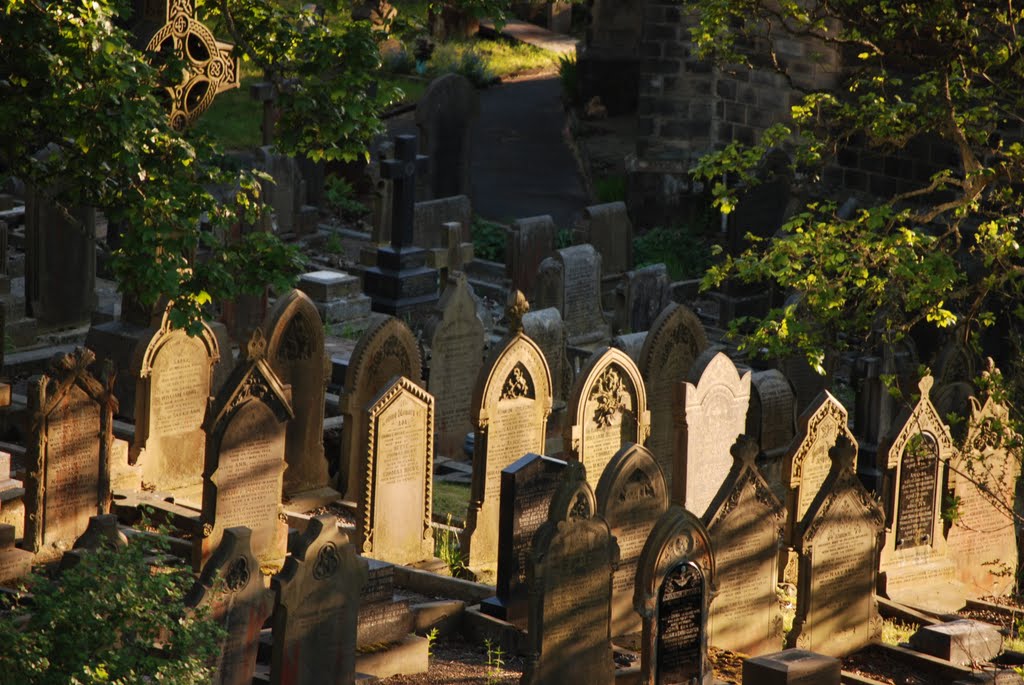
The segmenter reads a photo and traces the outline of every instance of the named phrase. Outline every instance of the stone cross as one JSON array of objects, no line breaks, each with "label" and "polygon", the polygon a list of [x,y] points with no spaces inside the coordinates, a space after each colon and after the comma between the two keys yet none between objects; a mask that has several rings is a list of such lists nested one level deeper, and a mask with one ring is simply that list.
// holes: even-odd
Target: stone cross
[{"label": "stone cross", "polygon": [[473,261],[474,253],[473,243],[465,243],[461,241],[462,231],[462,224],[458,222],[445,222],[443,226],[445,230],[444,236],[445,248],[432,249],[432,266],[440,270],[441,274],[440,282],[443,288],[447,286],[448,280],[454,273],[463,271],[466,264]]},{"label": "stone cross", "polygon": [[418,174],[425,173],[428,169],[428,156],[417,154],[417,135],[404,134],[395,137],[395,158],[381,161],[381,177],[392,181],[392,223],[391,244],[398,251],[411,246],[413,241],[415,203],[416,199],[416,178]]}]

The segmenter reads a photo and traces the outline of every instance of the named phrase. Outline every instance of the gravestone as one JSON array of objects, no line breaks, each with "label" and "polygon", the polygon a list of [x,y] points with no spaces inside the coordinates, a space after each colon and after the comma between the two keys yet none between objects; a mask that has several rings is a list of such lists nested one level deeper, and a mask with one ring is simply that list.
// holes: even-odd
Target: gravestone
[{"label": "gravestone", "polygon": [[520,290],[533,300],[535,297],[535,288],[538,269],[541,263],[554,251],[558,230],[549,214],[514,220],[507,234],[506,259],[506,274],[510,282],[509,290]]},{"label": "gravestone", "polygon": [[673,412],[673,399],[676,386],[686,379],[695,360],[709,346],[704,329],[698,318],[688,307],[675,303],[670,303],[652,324],[640,351],[637,364],[645,383],[651,415],[651,430],[647,445],[661,466],[669,492],[673,492],[674,417]]},{"label": "gravestone", "polygon": [[472,242],[463,240],[463,225],[459,222],[445,222],[442,226],[442,247],[430,249],[430,265],[439,270],[442,291],[447,288],[455,274],[465,272],[466,268],[474,259],[474,246]]},{"label": "gravestone", "polygon": [[28,411],[33,420],[32,433],[26,452],[24,548],[35,553],[39,562],[57,559],[86,530],[91,516],[108,511],[110,493],[110,447],[112,424],[116,401],[105,385],[94,378],[87,369],[95,361],[92,351],[78,347],[74,352],[53,358],[48,374],[34,377],[29,384]]},{"label": "gravestone", "polygon": [[262,196],[273,212],[276,222],[278,233],[294,234],[300,236],[315,232],[319,214],[316,208],[306,204],[306,183],[302,176],[299,165],[295,158],[289,155],[279,154],[270,145],[259,148],[259,167],[273,179],[261,181]]},{"label": "gravestone", "polygon": [[579,464],[570,464],[552,502],[547,519],[535,536],[528,566],[528,582],[530,589],[528,632],[530,645],[521,682],[525,685],[578,682],[596,685],[614,685],[615,671],[610,635],[612,580],[613,569],[618,560],[618,547],[605,520],[596,515],[596,501]]},{"label": "gravestone", "polygon": [[563,406],[572,383],[573,374],[566,353],[567,336],[560,312],[555,307],[528,312],[523,316],[522,321],[525,335],[535,341],[541,350],[550,370],[552,381],[552,396],[556,406]]},{"label": "gravestone", "polygon": [[206,437],[204,422],[211,395],[214,366],[219,362],[221,354],[218,341],[212,330],[204,324],[200,335],[192,336],[182,329],[172,328],[169,313],[165,311],[159,327],[144,334],[136,346],[132,366],[136,386],[135,399],[136,429],[129,457],[130,463],[141,463],[143,488],[198,499],[201,489]]},{"label": "gravestone", "polygon": [[795,393],[787,378],[777,369],[752,372],[750,402],[746,422],[746,433],[756,439],[761,451],[770,461],[775,462],[785,452],[796,432],[796,419],[797,411]]},{"label": "gravestone", "polygon": [[282,384],[266,357],[266,342],[260,329],[255,329],[244,356],[212,403],[206,425],[207,438],[203,483],[201,522],[203,529],[193,544],[193,567],[199,570],[218,546],[227,529],[241,526],[249,528],[252,553],[263,567],[280,567],[286,554],[287,524],[280,520],[284,470],[287,421],[293,418],[290,387]]},{"label": "gravestone", "polygon": [[[782,358],[777,361],[776,366],[790,382],[794,390],[798,414],[804,411],[819,395],[831,385],[830,378],[817,372],[802,354]],[[825,361],[826,368],[830,365],[828,360]]]},{"label": "gravestone", "polygon": [[434,398],[414,382],[404,377],[397,377],[366,408],[368,453],[361,462],[358,481],[361,485],[356,500],[356,539],[362,554],[401,565],[433,557],[432,512],[432,482],[433,466]]},{"label": "gravestone", "polygon": [[789,649],[758,657],[743,659],[743,679],[747,682],[762,685],[840,685],[842,679],[841,662],[837,659],[813,652],[799,649]]},{"label": "gravestone", "polygon": [[224,530],[216,550],[204,566],[201,574],[186,599],[186,607],[208,607],[210,618],[224,629],[215,661],[214,685],[251,685],[255,669],[260,630],[274,609],[274,593],[266,587],[260,561],[251,548],[251,531],[244,527],[232,527]]},{"label": "gravestone", "polygon": [[408,326],[400,319],[388,317],[379,319],[366,330],[358,341],[350,357],[339,402],[340,412],[344,418],[341,452],[339,458],[338,485],[346,500],[354,502],[362,485],[358,478],[361,463],[366,451],[368,418],[366,412],[367,405],[398,375],[417,382],[421,379],[422,365],[419,345]]},{"label": "gravestone", "polygon": [[[619,201],[585,207],[574,229],[574,244],[592,244],[602,257],[604,273],[609,274],[618,274],[626,272],[633,268],[633,228],[624,202]],[[646,330],[646,328],[632,330]]]},{"label": "gravestone", "polygon": [[671,284],[668,273],[664,264],[655,264],[627,272],[622,275],[620,283],[616,286],[614,327],[617,332],[630,332],[647,331],[663,310],[671,301]]},{"label": "gravestone", "polygon": [[457,194],[450,196],[440,196],[436,199],[414,203],[414,223],[413,244],[424,248],[437,248],[445,245],[445,227],[447,223],[457,222],[460,226],[459,242],[471,242],[472,238],[470,229],[473,213],[470,198],[463,194]]},{"label": "gravestone", "polygon": [[358,330],[365,327],[371,314],[371,299],[363,294],[359,278],[342,271],[319,270],[301,275],[297,287],[310,298],[318,313],[327,334],[346,336],[354,329]]},{"label": "gravestone", "polygon": [[800,554],[796,618],[787,639],[789,645],[832,656],[845,656],[880,638],[882,623],[877,611],[875,592],[879,538],[884,525],[882,508],[876,498],[865,490],[855,472],[856,446],[845,434],[840,433],[829,452],[831,468],[818,496],[794,533],[794,545]]},{"label": "gravestone", "polygon": [[433,80],[416,103],[415,120],[421,139],[420,150],[431,159],[430,170],[429,195],[432,199],[469,193],[470,188],[470,163],[472,147],[471,134],[473,123],[479,115],[479,104],[476,90],[466,78],[458,74],[448,73]]},{"label": "gravestone", "polygon": [[396,598],[394,580],[394,564],[368,558],[368,572],[367,581],[359,592],[356,648],[367,651],[397,642],[406,637],[414,629],[414,618],[410,609],[408,598]]},{"label": "gravestone", "polygon": [[639,370],[626,353],[621,350],[609,347],[594,353],[578,375],[567,406],[567,420],[563,440],[568,459],[581,461],[586,470],[588,482],[595,487],[609,461],[625,443],[645,444],[649,433],[650,414],[647,408],[646,391]]},{"label": "gravestone", "polygon": [[356,630],[360,593],[368,578],[367,562],[357,556],[346,535],[339,530],[335,517],[313,517],[293,549],[281,572],[270,580],[275,596],[272,661],[270,682],[274,685],[353,685],[355,677]]},{"label": "gravestone", "polygon": [[481,611],[513,624],[524,631],[527,627],[528,601],[527,566],[534,536],[542,524],[546,521],[552,500],[563,479],[567,463],[559,459],[531,453],[523,456],[501,472],[501,482],[497,566],[496,596],[481,601]]},{"label": "gravestone", "polygon": [[6,524],[0,524],[0,586],[9,586],[15,584],[30,573],[34,554],[30,551],[20,549],[15,546],[15,526]]},{"label": "gravestone", "polygon": [[689,380],[676,386],[675,416],[677,424],[672,486],[673,501],[702,516],[726,479],[733,462],[730,450],[736,439],[744,430],[750,395],[751,373],[747,372],[741,377],[732,361],[724,353],[707,350],[693,363],[688,376]]},{"label": "gravestone", "polygon": [[551,376],[543,354],[537,344],[524,333],[522,320],[529,307],[520,291],[510,293],[507,311],[510,335],[491,355],[478,374],[473,394],[472,417],[475,432],[472,482],[464,536],[469,567],[475,569],[493,568],[498,560],[499,503],[502,471],[528,453],[544,454],[547,419],[552,410]]},{"label": "gravestone", "polygon": [[619,546],[620,560],[613,577],[612,616],[612,635],[617,636],[640,632],[642,627],[641,617],[632,606],[638,562],[645,543],[656,522],[668,508],[668,492],[661,469],[652,453],[642,445],[628,444],[622,447],[608,463],[599,480],[595,495],[598,515],[606,520]]},{"label": "gravestone", "polygon": [[610,335],[609,325],[605,322],[601,302],[601,257],[591,245],[577,245],[555,251],[555,256],[546,258],[539,266],[536,275],[536,299],[540,308],[556,306],[565,321],[569,345],[585,345],[607,341]]},{"label": "gravestone", "polygon": [[817,398],[800,416],[798,432],[782,459],[781,486],[785,494],[787,511],[786,543],[794,547],[796,530],[805,522],[806,515],[833,467],[830,451],[842,435],[849,442],[856,454],[857,443],[849,427],[847,410],[829,391],[823,391]]},{"label": "gravestone", "polygon": [[294,419],[287,423],[285,443],[286,467],[283,484],[284,497],[291,499],[303,494],[321,499],[335,500],[339,495],[329,488],[328,466],[324,451],[323,432],[326,387],[331,375],[331,363],[324,345],[324,328],[316,308],[310,298],[300,290],[292,290],[277,301],[263,324],[263,334],[267,341],[266,359],[282,384],[291,386],[291,396]]},{"label": "gravestone", "polygon": [[644,546],[638,564],[633,606],[642,618],[641,675],[639,682],[645,685],[657,685],[663,683],[690,683],[698,685],[710,685],[713,681],[712,669],[708,656],[708,605],[716,587],[715,559],[708,533],[701,520],[679,505],[672,504],[654,526]]},{"label": "gravestone", "polygon": [[431,353],[428,387],[436,402],[437,449],[440,454],[453,458],[461,455],[466,434],[472,430],[471,409],[473,396],[468,391],[475,383],[483,362],[484,338],[484,326],[477,313],[477,303],[464,274],[458,272],[453,279],[453,284],[444,291],[428,335]]},{"label": "gravestone", "polygon": [[963,607],[964,587],[954,580],[955,566],[948,553],[941,515],[942,507],[943,481],[949,460],[957,453],[950,433],[929,399],[932,377],[924,376],[919,383],[920,399],[912,410],[903,412],[894,423],[895,431],[890,434],[879,450],[879,467],[884,473],[883,501],[886,513],[886,534],[879,561],[879,592],[892,600],[943,613],[955,611]]},{"label": "gravestone", "polygon": [[0,525],[12,525],[15,529],[15,537],[20,538],[24,537],[25,509],[25,498],[26,492],[23,480],[13,479],[11,471],[11,455],[7,452],[0,451]]},{"label": "gravestone", "polygon": [[1018,555],[1014,520],[1015,498],[1021,466],[1011,446],[1020,440],[1010,427],[1008,409],[989,395],[983,403],[971,397],[972,410],[963,449],[953,457],[950,480],[958,503],[958,515],[948,533],[947,542],[957,570],[957,577],[964,585],[969,597],[1002,596],[1012,592],[1015,584]]},{"label": "gravestone", "polygon": [[623,351],[636,363],[638,363],[643,346],[647,336],[647,331],[642,332],[616,335],[611,341],[610,346]]},{"label": "gravestone", "polygon": [[785,521],[784,507],[773,494],[756,467],[757,442],[742,434],[732,449],[734,461],[731,471],[704,518],[715,553],[718,592],[711,606],[708,627],[711,645],[721,648],[752,655],[770,653],[782,646],[783,624],[776,590],[780,544]]}]

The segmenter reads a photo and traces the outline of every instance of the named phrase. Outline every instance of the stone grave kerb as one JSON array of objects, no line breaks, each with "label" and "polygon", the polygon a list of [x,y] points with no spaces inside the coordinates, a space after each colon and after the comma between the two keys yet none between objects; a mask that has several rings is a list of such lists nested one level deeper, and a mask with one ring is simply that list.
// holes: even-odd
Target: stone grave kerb
[{"label": "stone grave kerb", "polygon": [[[635,427],[635,433],[629,436],[628,441],[643,445],[650,436],[650,412],[647,407],[647,395],[644,381],[638,368],[625,351],[611,347],[606,347],[592,355],[577,375],[567,405],[568,416],[572,423],[566,425],[563,437],[567,459],[583,461],[588,452],[586,427],[588,422],[610,426],[618,421],[631,420]],[[588,470],[591,486],[595,488],[606,463],[585,463]],[[592,400],[597,402],[596,414],[591,416],[587,406]],[[635,400],[635,405],[630,411],[625,394]],[[609,459],[621,446],[621,441],[608,456]]]},{"label": "stone grave kerb", "polygon": [[[72,352],[62,355],[56,355],[51,359],[48,373],[33,377],[29,382],[28,409],[34,437],[27,442],[26,463],[30,472],[36,474],[35,479],[26,479],[24,548],[37,554],[43,546],[46,525],[47,471],[49,458],[47,433],[51,417],[72,390],[76,388],[99,406],[98,447],[96,514],[106,514],[109,507],[111,466],[110,461],[113,421],[113,416],[117,409],[117,398],[112,394],[113,376],[111,365],[105,365],[106,382],[100,382],[88,371],[95,361],[95,356],[90,349],[79,347]],[[85,531],[88,521],[74,537]],[[65,541],[70,545],[74,539]]]},{"label": "stone grave kerb", "polygon": [[633,602],[635,609],[643,619],[641,654],[641,684],[656,685],[657,634],[658,606],[659,592],[671,571],[682,563],[696,569],[702,577],[704,590],[702,601],[703,612],[700,651],[700,671],[702,675],[698,685],[709,685],[713,682],[712,669],[708,655],[708,633],[707,629],[708,609],[717,591],[717,570],[710,536],[701,519],[678,504],[671,504],[652,529],[639,559]]},{"label": "stone grave kerb", "polygon": [[[855,460],[857,453],[857,441],[849,427],[848,411],[828,390],[821,392],[812,404],[807,407],[798,419],[798,430],[782,460],[782,483],[787,495],[787,510],[786,543],[792,546],[797,527],[801,522],[828,475],[827,470],[821,478],[817,478],[822,466],[831,470],[831,460],[827,464],[822,457],[827,457],[832,446],[839,437],[845,438],[852,446]],[[808,476],[816,476],[815,483],[805,482],[805,469],[810,466],[814,467]],[[813,492],[807,492],[812,487],[818,488]]]}]

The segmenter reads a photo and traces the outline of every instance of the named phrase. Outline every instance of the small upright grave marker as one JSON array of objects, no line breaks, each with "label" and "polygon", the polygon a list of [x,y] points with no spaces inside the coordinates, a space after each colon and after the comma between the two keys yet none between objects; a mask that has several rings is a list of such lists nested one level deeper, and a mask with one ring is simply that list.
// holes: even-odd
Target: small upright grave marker
[{"label": "small upright grave marker", "polygon": [[566,324],[570,345],[586,345],[606,341],[610,335],[610,327],[605,321],[601,302],[601,255],[590,245],[577,245],[556,251],[554,256],[546,259],[539,265],[536,277],[537,299],[541,307],[553,306],[559,309]]}]

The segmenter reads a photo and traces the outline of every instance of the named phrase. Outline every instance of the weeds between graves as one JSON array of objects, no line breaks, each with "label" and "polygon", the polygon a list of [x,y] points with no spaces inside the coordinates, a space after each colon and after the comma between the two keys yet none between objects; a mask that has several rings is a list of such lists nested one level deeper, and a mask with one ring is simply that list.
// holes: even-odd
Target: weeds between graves
[{"label": "weeds between graves", "polygon": [[500,683],[505,663],[504,658],[504,653],[501,647],[493,642],[489,639],[485,639],[484,643],[487,657],[486,662],[487,669],[486,674],[486,685],[494,685]]},{"label": "weeds between graves", "polygon": [[435,555],[445,563],[453,577],[459,577],[467,571],[457,534],[452,527],[452,516],[449,512],[447,516],[446,526],[435,528]]}]

